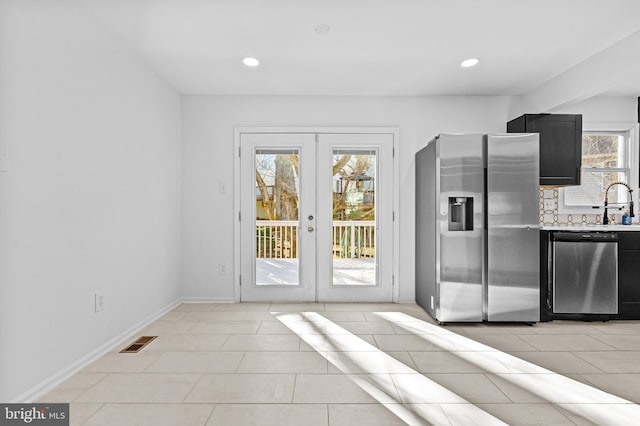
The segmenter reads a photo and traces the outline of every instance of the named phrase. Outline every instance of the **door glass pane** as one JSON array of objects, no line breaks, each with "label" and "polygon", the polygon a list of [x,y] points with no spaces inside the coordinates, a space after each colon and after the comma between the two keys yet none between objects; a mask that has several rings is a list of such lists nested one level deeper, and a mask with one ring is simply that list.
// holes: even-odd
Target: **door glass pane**
[{"label": "door glass pane", "polygon": [[255,210],[256,246],[255,261],[256,285],[299,285],[298,231],[299,183],[299,149],[257,149],[255,155],[255,192],[256,206]]},{"label": "door glass pane", "polygon": [[332,207],[332,253],[333,285],[346,285],[350,286],[367,285],[377,285],[376,242],[376,184],[377,154],[375,150],[367,149],[333,149],[332,189],[333,200]]}]

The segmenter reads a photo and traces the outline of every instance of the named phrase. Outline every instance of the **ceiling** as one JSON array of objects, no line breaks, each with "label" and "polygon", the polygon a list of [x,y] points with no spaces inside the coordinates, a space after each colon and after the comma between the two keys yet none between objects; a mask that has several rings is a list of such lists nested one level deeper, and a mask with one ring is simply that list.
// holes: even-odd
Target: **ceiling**
[{"label": "ceiling", "polygon": [[[640,2],[636,0],[448,0],[77,0],[79,4],[126,48],[183,94],[302,95],[371,95],[388,96],[449,95],[524,95],[562,77],[574,81],[570,73],[578,71],[583,85],[594,85],[586,93],[637,97],[640,92]],[[618,56],[626,55],[625,70],[603,75],[596,61],[597,55],[613,62],[606,67],[615,70]],[[245,55],[260,58],[261,65],[253,70],[240,62]],[[462,69],[458,63],[470,57],[480,58],[479,66]],[[639,48],[627,53],[615,46],[628,39]],[[319,23],[330,26],[329,34],[317,34],[314,29]]]}]

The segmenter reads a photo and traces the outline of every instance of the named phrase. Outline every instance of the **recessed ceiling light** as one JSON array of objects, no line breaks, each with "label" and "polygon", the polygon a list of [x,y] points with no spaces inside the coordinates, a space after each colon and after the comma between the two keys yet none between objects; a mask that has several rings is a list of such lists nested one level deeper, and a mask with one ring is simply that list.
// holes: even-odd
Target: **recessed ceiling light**
[{"label": "recessed ceiling light", "polygon": [[258,59],[253,57],[244,57],[242,61],[244,65],[248,66],[249,67],[257,67],[259,64],[260,63]]},{"label": "recessed ceiling light", "polygon": [[319,24],[314,27],[314,30],[317,35],[327,35],[330,31],[330,26],[326,24]]},{"label": "recessed ceiling light", "polygon": [[460,63],[460,66],[464,68],[467,68],[475,66],[479,63],[479,60],[476,58],[471,58],[465,60]]}]

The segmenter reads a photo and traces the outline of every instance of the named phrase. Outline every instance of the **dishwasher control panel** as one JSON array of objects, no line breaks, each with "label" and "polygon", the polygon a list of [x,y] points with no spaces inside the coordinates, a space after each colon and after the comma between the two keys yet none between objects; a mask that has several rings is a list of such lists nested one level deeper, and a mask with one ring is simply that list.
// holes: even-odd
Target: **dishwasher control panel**
[{"label": "dishwasher control panel", "polygon": [[618,234],[614,232],[554,232],[553,235],[553,241],[580,242],[618,242]]}]

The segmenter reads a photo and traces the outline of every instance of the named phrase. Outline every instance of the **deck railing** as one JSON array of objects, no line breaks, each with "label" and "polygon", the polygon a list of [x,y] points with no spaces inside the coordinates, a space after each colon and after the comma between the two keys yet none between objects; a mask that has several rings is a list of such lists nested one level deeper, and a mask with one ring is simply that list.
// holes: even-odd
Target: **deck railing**
[{"label": "deck railing", "polygon": [[[375,258],[375,221],[333,221],[332,232],[332,249],[334,258]],[[256,224],[256,258],[297,258],[298,221],[281,221],[259,220]]]}]

